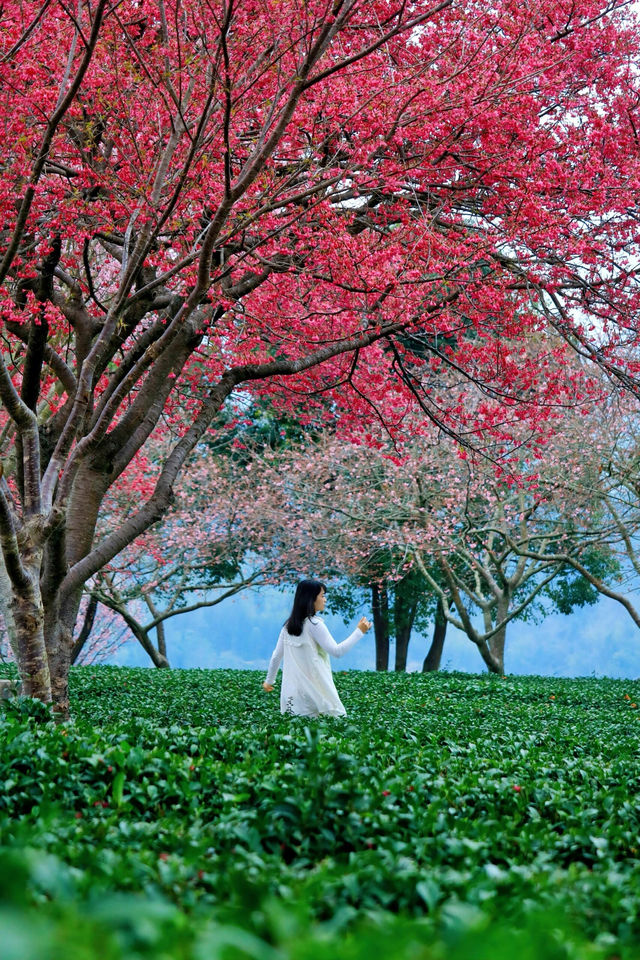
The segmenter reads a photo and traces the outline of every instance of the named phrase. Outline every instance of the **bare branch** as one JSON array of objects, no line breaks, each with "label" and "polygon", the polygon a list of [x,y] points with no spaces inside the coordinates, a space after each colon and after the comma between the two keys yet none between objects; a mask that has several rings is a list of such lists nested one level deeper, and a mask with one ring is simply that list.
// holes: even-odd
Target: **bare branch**
[{"label": "bare branch", "polygon": [[20,551],[10,505],[5,495],[3,478],[0,482],[0,539],[6,570],[13,586],[19,590],[25,590],[29,587],[31,582],[21,562]]}]

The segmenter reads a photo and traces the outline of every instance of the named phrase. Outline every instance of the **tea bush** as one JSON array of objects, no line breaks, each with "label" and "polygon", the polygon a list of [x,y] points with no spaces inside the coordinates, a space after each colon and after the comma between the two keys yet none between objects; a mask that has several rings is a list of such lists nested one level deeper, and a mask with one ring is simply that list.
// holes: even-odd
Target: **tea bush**
[{"label": "tea bush", "polygon": [[56,724],[40,704],[24,699],[6,703],[0,715],[0,882],[2,957],[128,958],[145,957],[299,960],[336,956],[365,960],[376,949],[391,958],[512,957],[640,957],[640,713],[639,681],[346,672],[336,677],[349,716],[313,720],[279,715],[277,694],[265,695],[257,671],[158,671],[93,666],[72,671],[73,720]]}]

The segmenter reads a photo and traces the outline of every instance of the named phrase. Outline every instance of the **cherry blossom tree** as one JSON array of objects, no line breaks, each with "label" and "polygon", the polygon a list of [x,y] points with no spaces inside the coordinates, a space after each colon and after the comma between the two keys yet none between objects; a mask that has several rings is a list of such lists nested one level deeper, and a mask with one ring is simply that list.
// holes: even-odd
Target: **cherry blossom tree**
[{"label": "cherry blossom tree", "polygon": [[[170,666],[165,627],[167,620],[206,607],[213,607],[242,591],[282,582],[288,560],[284,554],[267,558],[256,554],[243,522],[245,505],[251,498],[251,481],[242,480],[256,450],[267,444],[275,451],[304,435],[295,420],[283,421],[265,402],[257,406],[245,400],[225,409],[222,420],[228,421],[194,451],[176,485],[170,509],[162,521],[130,545],[86,583],[80,627],[74,640],[71,663],[102,657],[109,623],[118,636],[139,642],[156,668]],[[108,492],[98,524],[97,536],[103,535],[110,525],[136,509],[136,493],[125,474]],[[150,460],[162,459],[162,447],[149,444]]]},{"label": "cherry blossom tree", "polygon": [[[538,0],[532,5],[443,0],[283,0],[258,4],[251,0],[125,0],[117,5],[95,0],[77,5],[8,0],[0,15],[3,144],[0,165],[0,236],[2,455],[5,472],[0,484],[0,540],[9,599],[4,608],[26,691],[65,710],[75,624],[84,585],[167,512],[179,473],[234,389],[269,395],[285,408],[302,405],[308,423],[330,404],[344,431],[359,432],[382,417],[397,435],[411,406],[468,442],[482,430],[502,438],[506,422],[521,421],[534,437],[557,404],[576,402],[588,388],[563,373],[544,332],[552,328],[634,390],[638,368],[629,350],[635,344],[638,162],[638,29],[624,0]],[[97,536],[104,498],[124,473],[137,491],[136,509]],[[164,437],[164,458],[145,469],[145,443]],[[472,381],[485,399],[468,413],[464,389]],[[456,371],[457,389],[440,389],[443,367]]]},{"label": "cherry blossom tree", "polygon": [[377,668],[387,669],[391,598],[395,609],[396,669],[405,669],[411,629],[419,604],[427,602],[437,618],[433,649],[426,659],[425,668],[438,666],[444,639],[443,623],[450,623],[467,634],[490,671],[503,673],[507,625],[518,617],[530,616],[536,600],[540,616],[554,608],[566,613],[576,605],[595,602],[597,594],[558,553],[562,545],[577,544],[591,577],[612,575],[619,568],[611,551],[611,526],[596,540],[592,534],[581,542],[575,517],[578,506],[574,499],[571,523],[542,490],[562,476],[583,487],[580,512],[591,517],[597,504],[590,478],[598,471],[601,452],[596,442],[586,452],[574,442],[586,425],[584,416],[566,415],[563,432],[517,465],[517,474],[486,458],[464,455],[445,438],[429,443],[425,438],[405,444],[399,457],[390,445],[374,448],[351,444],[334,435],[307,446],[276,454],[268,450],[254,470],[261,479],[254,505],[259,519],[252,534],[256,552],[286,554],[301,572],[309,568],[327,576],[371,585],[374,619],[383,641],[377,649]]},{"label": "cherry blossom tree", "polygon": [[[526,557],[522,552],[514,550],[509,541],[515,529],[520,543],[535,551],[539,549],[540,539],[536,526],[537,518],[531,495],[527,496],[524,489],[519,489],[515,498],[497,496],[494,502],[484,494],[480,497],[476,494],[473,504],[465,503],[463,527],[447,552],[437,548],[435,556],[445,584],[435,579],[426,568],[422,548],[414,552],[415,560],[425,579],[440,598],[444,618],[466,634],[477,647],[485,664],[491,672],[502,674],[505,668],[505,647],[507,628],[510,622],[525,613],[530,606],[568,566],[558,557],[541,554]],[[473,621],[477,610],[483,619],[480,627]],[[550,524],[546,524],[542,538],[545,543]],[[556,526],[555,539],[560,539],[561,535]]]},{"label": "cherry blossom tree", "polygon": [[[205,607],[213,607],[242,591],[259,583],[257,574],[247,574],[244,579],[238,577],[233,582],[207,586],[188,586],[188,580],[193,572],[182,565],[163,570],[161,577],[153,581],[155,588],[162,590],[163,602],[158,602],[148,585],[134,578],[121,585],[112,571],[103,569],[86,589],[91,600],[108,609],[148,655],[153,665],[159,668],[170,667],[165,628],[168,620]],[[73,661],[84,656],[85,643],[92,635],[82,636],[75,642]],[[196,593],[191,601],[184,599],[192,590]]]},{"label": "cherry blossom tree", "polygon": [[[509,548],[522,557],[535,562],[543,558],[561,563],[577,572],[597,591],[622,605],[636,626],[640,628],[640,609],[633,595],[637,590],[640,573],[640,553],[638,542],[640,531],[640,449],[638,444],[640,409],[633,398],[616,395],[600,406],[587,421],[569,428],[563,433],[562,454],[540,478],[539,497],[551,522],[541,529],[537,543],[528,543],[513,530],[508,538]],[[615,566],[609,565],[602,570],[589,561],[604,545],[615,560]],[[589,469],[583,469],[587,453],[590,465]],[[559,525],[563,531],[562,537],[557,534]]]},{"label": "cherry blossom tree", "polygon": [[[97,573],[86,586],[86,594],[93,602],[110,611],[142,647],[155,667],[169,667],[165,627],[168,620],[204,607],[213,607],[244,590],[276,582],[279,568],[278,558],[260,558],[252,550],[243,521],[243,504],[250,496],[249,486],[237,477],[238,457],[213,453],[208,445],[194,452],[176,486],[172,505],[162,522],[137,539]],[[125,517],[137,508],[132,493],[125,481],[119,481],[111,490],[103,505],[104,509],[98,525],[98,537],[115,518]],[[86,631],[75,640],[72,659],[75,663],[91,633]]]}]

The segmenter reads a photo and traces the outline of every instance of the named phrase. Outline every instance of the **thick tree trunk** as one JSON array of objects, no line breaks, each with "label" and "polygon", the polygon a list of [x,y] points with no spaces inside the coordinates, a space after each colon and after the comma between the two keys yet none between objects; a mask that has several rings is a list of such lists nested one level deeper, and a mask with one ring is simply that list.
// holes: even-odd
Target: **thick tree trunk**
[{"label": "thick tree trunk", "polygon": [[59,716],[65,718],[69,716],[70,709],[69,698],[69,673],[73,658],[73,634],[83,589],[76,590],[65,597],[60,593],[60,584],[66,570],[63,558],[65,554],[65,539],[63,535],[59,540],[54,536],[47,545],[42,583],[45,619],[44,620],[44,634],[51,680],[52,697],[54,710]]},{"label": "thick tree trunk", "polygon": [[[490,641],[490,648],[495,662],[497,666],[497,672],[502,675],[504,672],[504,635],[507,630],[503,630]],[[502,637],[501,643],[499,639],[501,635]]]},{"label": "thick tree trunk", "polygon": [[[128,435],[115,437],[116,431],[109,433],[92,458],[81,464],[74,479],[64,532],[50,540],[45,558],[44,585],[46,618],[45,637],[49,661],[54,709],[65,717],[69,712],[69,672],[74,652],[73,635],[83,592],[83,583],[62,594],[60,588],[68,569],[88,556],[93,547],[100,507],[107,491],[151,432],[160,415],[172,386],[168,373],[180,368],[201,340],[201,334],[194,335],[190,327],[186,324],[171,352],[155,365],[146,387],[153,381],[156,387],[146,399],[140,391],[127,414],[130,419]],[[155,648],[147,632],[131,629],[156,667],[168,667],[169,663],[165,655]],[[132,412],[135,405],[140,407],[135,418]],[[124,429],[122,420],[117,429]]]},{"label": "thick tree trunk", "polygon": [[29,566],[25,565],[25,571],[30,582],[21,589],[14,586],[12,591],[11,612],[15,628],[16,643],[20,654],[18,663],[24,696],[37,698],[48,704],[52,699],[52,690],[49,661],[45,644],[44,627],[44,610],[39,585],[40,558],[36,557]]},{"label": "thick tree trunk", "polygon": [[495,664],[495,670],[490,666],[485,658],[485,662],[489,668],[494,673],[504,674],[504,649],[507,636],[507,625],[505,621],[509,615],[509,607],[511,603],[511,592],[507,586],[499,597],[495,609],[492,622],[486,626],[492,626],[497,623],[504,623],[504,626],[490,637],[487,643],[487,647],[491,653],[491,662]]},{"label": "thick tree trunk", "polygon": [[484,640],[481,640],[477,645],[483,660],[490,672],[502,675],[503,673],[503,662],[495,657],[490,648],[488,643]]},{"label": "thick tree trunk", "polygon": [[376,656],[376,671],[388,671],[389,661],[389,623],[388,596],[386,584],[372,583],[371,587]]},{"label": "thick tree trunk", "polygon": [[44,617],[43,631],[50,682],[50,696],[56,713],[63,718],[69,716],[69,669],[80,650],[74,648],[73,635],[82,595],[82,586],[65,595],[61,593],[60,587],[69,567],[86,555],[92,547],[100,504],[109,486],[109,477],[104,469],[97,470],[88,465],[82,465],[75,479],[66,521],[48,540],[44,552],[40,579]]},{"label": "thick tree trunk", "polygon": [[112,481],[106,465],[97,466],[90,462],[81,465],[75,478],[70,499],[65,531],[66,562],[71,566],[87,555],[93,547],[98,518],[101,505]]},{"label": "thick tree trunk", "polygon": [[440,668],[447,627],[447,623],[441,598],[438,597],[435,615],[433,636],[431,644],[423,663],[422,672],[434,672],[439,670]]},{"label": "thick tree trunk", "polygon": [[73,643],[72,630],[61,621],[57,622],[55,629],[56,642],[51,643],[51,637],[48,638],[49,659],[49,665],[51,676],[52,697],[55,713],[63,718],[68,717],[70,712],[69,691],[69,675]]}]

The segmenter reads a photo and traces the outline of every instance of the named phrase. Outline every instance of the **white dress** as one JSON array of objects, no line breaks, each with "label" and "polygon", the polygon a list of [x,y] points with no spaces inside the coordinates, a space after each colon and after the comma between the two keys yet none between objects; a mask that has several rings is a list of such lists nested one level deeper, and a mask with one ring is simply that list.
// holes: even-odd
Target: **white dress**
[{"label": "white dress", "polygon": [[284,626],[281,631],[267,671],[266,683],[273,684],[280,665],[283,660],[280,704],[281,712],[305,716],[317,716],[321,714],[343,717],[346,713],[333,680],[329,654],[340,658],[349,651],[364,634],[358,627],[343,643],[336,643],[326,626],[318,617],[305,619],[301,636],[290,635]]}]

